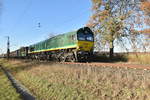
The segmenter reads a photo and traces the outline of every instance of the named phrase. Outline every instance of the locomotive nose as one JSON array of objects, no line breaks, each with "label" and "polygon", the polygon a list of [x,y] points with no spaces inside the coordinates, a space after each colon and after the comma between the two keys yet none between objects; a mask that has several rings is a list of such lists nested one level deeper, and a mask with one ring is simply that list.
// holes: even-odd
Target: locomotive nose
[{"label": "locomotive nose", "polygon": [[78,41],[78,50],[81,51],[91,51],[92,48],[93,50],[93,44],[95,43],[88,41]]}]

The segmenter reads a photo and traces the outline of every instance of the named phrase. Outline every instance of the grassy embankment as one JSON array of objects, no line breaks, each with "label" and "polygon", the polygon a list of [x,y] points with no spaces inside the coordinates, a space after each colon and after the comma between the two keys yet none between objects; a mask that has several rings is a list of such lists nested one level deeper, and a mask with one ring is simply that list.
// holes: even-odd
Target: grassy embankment
[{"label": "grassy embankment", "polygon": [[64,65],[49,63],[42,63],[42,64],[38,62],[32,62],[14,61],[4,62],[3,60],[3,65],[13,73],[17,79],[23,83],[39,100],[150,100],[150,71],[146,70],[134,69],[126,69],[118,68],[120,69],[114,68],[102,67],[98,68],[92,67],[86,67],[88,66],[83,67]]},{"label": "grassy embankment", "polygon": [[4,74],[0,68],[0,100],[21,100],[20,96],[17,92],[16,94],[16,91],[12,86],[9,80],[8,79]]}]

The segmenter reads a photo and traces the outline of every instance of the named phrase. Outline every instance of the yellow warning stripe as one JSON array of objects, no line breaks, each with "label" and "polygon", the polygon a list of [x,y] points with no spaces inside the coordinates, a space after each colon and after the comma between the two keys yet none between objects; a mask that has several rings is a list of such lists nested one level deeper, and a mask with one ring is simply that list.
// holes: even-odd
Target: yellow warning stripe
[{"label": "yellow warning stripe", "polygon": [[77,47],[76,43],[75,45],[72,45],[63,47],[57,48],[47,49],[39,50],[31,52],[29,52],[29,54],[34,53],[44,52],[57,50],[64,49],[72,48],[76,48]]}]

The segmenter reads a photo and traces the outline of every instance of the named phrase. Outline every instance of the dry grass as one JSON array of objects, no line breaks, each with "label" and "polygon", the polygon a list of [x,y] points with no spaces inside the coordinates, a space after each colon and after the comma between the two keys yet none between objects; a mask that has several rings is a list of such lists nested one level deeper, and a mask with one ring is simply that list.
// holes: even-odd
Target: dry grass
[{"label": "dry grass", "polygon": [[136,53],[134,54],[130,54],[127,56],[128,60],[128,62],[136,63],[143,64],[150,64],[150,53]]},{"label": "dry grass", "polygon": [[[83,67],[75,66],[63,65],[50,63],[48,64],[34,64],[35,62],[29,63],[31,62],[25,63],[22,62],[23,66],[22,66],[18,64],[16,65],[13,61],[13,65],[11,62],[2,64],[7,65],[7,68],[13,72],[16,78],[22,82],[26,87],[28,87],[39,100],[150,100],[150,72],[149,70],[129,69],[116,68],[106,67],[101,67],[99,68],[95,67],[81,66]],[[23,68],[19,71],[18,68]],[[25,65],[28,68],[24,68]]]}]

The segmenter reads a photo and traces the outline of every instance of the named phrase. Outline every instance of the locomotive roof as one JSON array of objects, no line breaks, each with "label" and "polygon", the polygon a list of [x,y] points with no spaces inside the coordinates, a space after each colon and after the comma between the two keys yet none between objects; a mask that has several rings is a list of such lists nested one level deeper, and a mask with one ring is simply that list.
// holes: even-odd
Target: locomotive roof
[{"label": "locomotive roof", "polygon": [[28,47],[36,45],[37,44],[41,43],[54,38],[60,38],[62,36],[67,35],[71,35],[76,34],[76,33],[78,30],[74,31],[61,34],[55,36],[44,40],[34,44],[33,44]]},{"label": "locomotive roof", "polygon": [[33,44],[28,47],[33,46],[37,44],[42,43],[48,40],[55,38],[60,38],[61,36],[68,35],[72,35],[77,33],[78,31],[87,30],[91,32],[92,32],[90,28],[88,27],[85,27],[81,28],[75,31],[68,32],[61,34],[55,36],[44,40],[34,44]]}]

